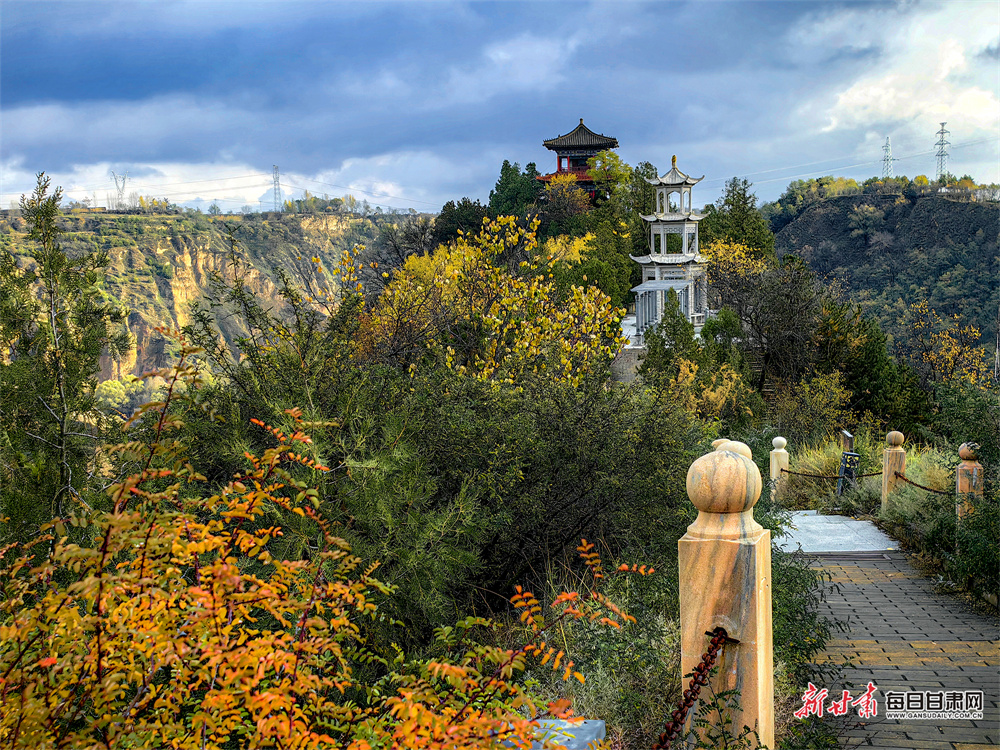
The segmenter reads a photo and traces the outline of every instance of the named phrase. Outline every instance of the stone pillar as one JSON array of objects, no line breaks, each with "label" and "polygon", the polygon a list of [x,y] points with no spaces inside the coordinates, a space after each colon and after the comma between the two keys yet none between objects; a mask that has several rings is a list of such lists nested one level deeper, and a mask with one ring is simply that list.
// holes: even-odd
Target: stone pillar
[{"label": "stone pillar", "polygon": [[975,505],[975,500],[983,497],[984,490],[983,479],[983,466],[977,461],[979,445],[975,443],[963,443],[959,449],[959,456],[962,460],[956,471],[956,511],[958,519],[962,519],[971,512]]},{"label": "stone pillar", "polygon": [[906,458],[905,451],[902,447],[905,437],[900,431],[892,431],[887,434],[886,440],[887,446],[884,452],[882,480],[881,511],[885,512],[890,508],[889,495],[902,481],[895,476],[896,472],[905,475],[905,466]]},{"label": "stone pillar", "polygon": [[[682,652],[681,675],[691,672],[700,661],[709,641],[705,634],[720,626],[739,644],[727,644],[720,653],[715,676],[709,684],[715,692],[738,689],[740,710],[733,715],[733,731],[739,733],[744,725],[756,730],[764,747],[774,746],[773,666],[770,532],[754,521],[752,508],[760,496],[763,483],[748,446],[734,440],[718,443],[714,451],[694,461],[687,474],[687,494],[700,513],[678,542]],[[699,702],[712,695],[706,686]],[[687,721],[690,728],[697,703]]]},{"label": "stone pillar", "polygon": [[770,453],[770,479],[775,491],[785,476],[781,470],[787,470],[789,466],[789,455],[786,449],[787,441],[785,438],[779,436],[772,440],[773,449]]}]

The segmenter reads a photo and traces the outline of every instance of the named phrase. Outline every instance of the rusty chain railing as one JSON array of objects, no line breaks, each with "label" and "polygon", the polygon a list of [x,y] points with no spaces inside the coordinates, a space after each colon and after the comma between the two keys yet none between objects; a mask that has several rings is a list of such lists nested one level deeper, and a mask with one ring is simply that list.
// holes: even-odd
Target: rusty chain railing
[{"label": "rusty chain railing", "polygon": [[[793,475],[813,478],[826,479],[838,479],[843,478],[839,475],[819,475],[792,471],[788,469],[782,468],[781,472]],[[884,472],[880,471],[871,473],[857,474],[854,478],[860,478],[876,476],[879,476]]]},{"label": "rusty chain railing", "polygon": [[718,627],[713,631],[705,634],[712,637],[707,652],[702,655],[702,661],[693,669],[693,677],[689,683],[689,687],[685,690],[676,710],[671,714],[671,720],[667,723],[663,732],[654,744],[652,750],[670,750],[673,741],[680,735],[689,713],[697,700],[701,689],[708,682],[710,672],[714,665],[722,648],[728,643],[737,644],[736,639],[730,639],[724,628]]},{"label": "rusty chain railing", "polygon": [[893,473],[895,473],[895,477],[902,480],[907,483],[925,491],[943,495],[950,495],[955,494],[951,491],[943,491],[934,489],[917,483],[909,479],[904,475],[898,471]]}]

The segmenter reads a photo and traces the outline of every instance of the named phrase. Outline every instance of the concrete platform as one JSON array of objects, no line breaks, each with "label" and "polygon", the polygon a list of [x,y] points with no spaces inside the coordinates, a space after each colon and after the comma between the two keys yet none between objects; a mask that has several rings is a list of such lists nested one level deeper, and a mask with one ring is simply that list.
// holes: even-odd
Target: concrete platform
[{"label": "concrete platform", "polygon": [[815,510],[793,512],[792,524],[793,528],[789,535],[776,540],[779,547],[790,552],[801,546],[803,551],[813,553],[852,551],[888,551],[898,549],[898,543],[886,535],[871,522],[857,520],[849,517],[834,515],[821,515]]}]

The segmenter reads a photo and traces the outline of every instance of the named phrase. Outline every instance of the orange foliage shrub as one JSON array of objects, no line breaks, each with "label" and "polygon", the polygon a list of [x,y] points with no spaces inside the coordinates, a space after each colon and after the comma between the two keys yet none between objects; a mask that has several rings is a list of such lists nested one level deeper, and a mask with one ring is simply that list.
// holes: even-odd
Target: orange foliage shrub
[{"label": "orange foliage shrub", "polygon": [[[184,364],[197,350],[183,345],[180,365],[168,372],[167,398],[144,408],[139,417],[153,438],[117,446],[116,451],[140,470],[110,488],[111,510],[59,519],[32,546],[0,549],[6,564],[0,573],[0,746],[7,748],[258,748],[375,747],[450,748],[528,746],[540,716],[571,716],[567,700],[540,707],[515,678],[533,658],[582,681],[565,654],[547,645],[546,633],[564,618],[589,618],[618,628],[632,619],[600,593],[563,593],[544,611],[532,593],[519,590],[513,600],[525,626],[525,644],[512,650],[484,644],[474,637],[481,629],[497,628],[492,621],[473,617],[437,631],[440,658],[383,661],[364,648],[365,623],[379,616],[379,601],[392,591],[373,577],[378,564],[363,565],[325,520],[314,489],[289,471],[293,463],[316,472],[329,470],[314,459],[297,410],[288,411],[295,428],[288,432],[261,424],[275,441],[261,456],[247,454],[249,469],[210,497],[200,491],[202,478],[167,434],[180,423],[169,403],[195,390],[197,372]],[[305,560],[277,560],[268,550],[283,528],[266,524],[276,506],[302,516],[314,524],[316,545]],[[591,544],[579,548],[596,584],[605,576]],[[364,683],[355,675],[359,664],[380,664],[382,677]]]}]

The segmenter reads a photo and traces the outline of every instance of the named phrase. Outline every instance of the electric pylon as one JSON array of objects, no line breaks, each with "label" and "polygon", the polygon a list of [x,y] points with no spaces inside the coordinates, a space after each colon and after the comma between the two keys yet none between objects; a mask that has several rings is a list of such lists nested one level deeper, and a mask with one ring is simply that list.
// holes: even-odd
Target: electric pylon
[{"label": "electric pylon", "polygon": [[281,209],[281,197],[280,182],[279,167],[276,165],[273,166],[273,191],[274,211],[278,213]]},{"label": "electric pylon", "polygon": [[122,177],[117,176],[112,170],[111,175],[115,184],[117,192],[117,199],[115,209],[120,211],[125,201],[125,191],[128,174],[127,170]]},{"label": "electric pylon", "polygon": [[945,129],[946,122],[941,122],[941,128],[937,133],[939,138],[935,145],[938,149],[936,154],[937,160],[937,179],[940,180],[942,176],[947,173],[947,163],[948,157],[947,146],[951,144],[945,137],[951,133]]},{"label": "electric pylon", "polygon": [[887,136],[886,141],[883,147],[884,156],[883,159],[883,168],[882,175],[883,179],[890,179],[894,177],[893,166],[893,160],[891,150],[890,138]]}]

